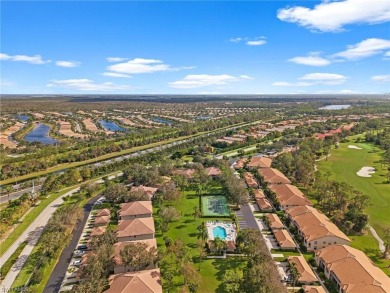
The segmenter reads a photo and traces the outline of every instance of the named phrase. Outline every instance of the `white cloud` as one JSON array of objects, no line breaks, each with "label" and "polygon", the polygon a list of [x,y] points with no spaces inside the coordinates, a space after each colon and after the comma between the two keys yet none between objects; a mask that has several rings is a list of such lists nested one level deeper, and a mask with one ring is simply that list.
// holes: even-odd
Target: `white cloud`
[{"label": "white cloud", "polygon": [[108,66],[107,69],[116,73],[127,74],[135,74],[150,73],[170,71],[175,71],[187,69],[191,69],[195,68],[194,66],[184,67],[173,67],[167,64],[160,60],[154,59],[148,59],[136,58],[125,62],[116,64]]},{"label": "white cloud", "polygon": [[110,72],[105,72],[101,75],[112,77],[128,78],[130,78],[133,76],[129,75],[120,73]]},{"label": "white cloud", "polygon": [[302,81],[294,82],[287,82],[283,81],[275,82],[272,84],[273,86],[284,87],[305,87],[315,85],[338,85],[344,83],[348,78],[349,77],[343,75],[330,73],[312,73],[304,75],[298,79]]},{"label": "white cloud", "polygon": [[253,41],[248,41],[247,40],[246,45],[253,46],[258,46],[266,44],[266,41],[264,40],[251,40]]},{"label": "white cloud", "polygon": [[14,61],[25,62],[33,64],[43,64],[51,62],[50,60],[43,60],[41,56],[39,55],[30,56],[24,55],[10,55],[2,53],[0,53],[0,60],[9,61]]},{"label": "white cloud", "polygon": [[319,56],[315,55],[310,55],[308,56],[300,56],[289,59],[288,61],[291,62],[298,64],[312,66],[325,66],[330,64],[331,62],[328,60]]},{"label": "white cloud", "polygon": [[347,50],[333,55],[335,57],[339,57],[344,58],[350,60],[355,60],[379,54],[386,50],[390,49],[390,40],[380,39],[375,38],[371,38],[362,41],[357,44],[349,46]]},{"label": "white cloud", "polygon": [[287,82],[275,82],[271,85],[281,87],[304,87],[313,85],[313,83],[305,82],[293,82],[295,83]]},{"label": "white cloud", "polygon": [[133,87],[126,85],[118,85],[110,82],[106,82],[98,84],[99,83],[94,83],[94,81],[87,79],[69,79],[67,80],[54,80],[49,84],[47,84],[47,87],[59,87],[83,91],[103,91],[126,90],[131,90],[134,88]]},{"label": "white cloud", "polygon": [[316,5],[313,9],[301,6],[296,6],[278,10],[277,16],[280,20],[297,24],[315,31],[332,32],[342,31],[345,25],[354,24],[372,24],[390,21],[390,6],[388,0],[346,0],[342,1],[324,1],[320,4]]},{"label": "white cloud", "polygon": [[175,88],[185,89],[205,87],[209,86],[220,85],[225,85],[234,82],[242,80],[248,80],[253,78],[246,75],[242,75],[237,77],[225,74],[221,75],[210,75],[204,74],[202,75],[189,75],[185,76],[182,80],[171,82],[169,83],[170,87]]},{"label": "white cloud", "polygon": [[348,78],[348,77],[343,75],[331,73],[311,73],[303,76],[298,79],[303,80],[304,80],[316,83],[317,84],[332,85],[336,85],[344,83]]},{"label": "white cloud", "polygon": [[106,58],[108,62],[120,62],[124,61],[129,60],[129,58],[113,57],[110,57]]},{"label": "white cloud", "polygon": [[240,37],[232,38],[228,41],[236,43],[242,42],[245,42],[246,45],[251,46],[259,46],[263,45],[267,43],[264,36],[259,36],[261,37],[257,37],[250,39],[252,38],[244,37]]},{"label": "white cloud", "polygon": [[236,42],[235,43],[239,42],[243,40],[243,38],[239,37],[235,37],[237,38],[232,38],[228,41],[232,42]]},{"label": "white cloud", "polygon": [[373,81],[380,82],[390,82],[390,74],[386,75],[376,75],[371,77],[372,82]]},{"label": "white cloud", "polygon": [[56,61],[56,64],[57,66],[69,68],[76,67],[80,66],[80,62],[74,61]]},{"label": "white cloud", "polygon": [[390,51],[389,51],[385,53],[386,58],[387,57],[390,57]]}]

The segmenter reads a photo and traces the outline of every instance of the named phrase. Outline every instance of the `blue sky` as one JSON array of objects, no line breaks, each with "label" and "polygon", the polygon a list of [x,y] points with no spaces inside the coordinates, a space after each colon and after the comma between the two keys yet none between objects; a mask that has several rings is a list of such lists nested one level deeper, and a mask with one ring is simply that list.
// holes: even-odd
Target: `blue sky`
[{"label": "blue sky", "polygon": [[80,2],[72,1],[3,1],[1,5],[1,93],[50,94],[86,94],[105,93],[134,94],[239,94],[320,93],[390,93],[390,2],[386,0],[343,0],[329,1],[254,1],[244,2],[222,1],[177,1],[173,2],[87,1]]}]

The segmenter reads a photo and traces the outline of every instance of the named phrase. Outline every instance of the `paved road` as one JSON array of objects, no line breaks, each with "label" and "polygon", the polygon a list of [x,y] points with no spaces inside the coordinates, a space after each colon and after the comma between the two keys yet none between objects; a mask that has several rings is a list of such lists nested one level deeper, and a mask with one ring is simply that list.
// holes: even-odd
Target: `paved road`
[{"label": "paved road", "polygon": [[[25,189],[16,192],[10,193],[10,195],[8,199],[8,195],[4,195],[0,196],[0,204],[8,202],[8,200],[13,200],[18,198],[24,194],[25,193],[30,193],[32,189],[32,187]],[[35,191],[39,191],[41,189],[41,185],[37,185],[39,186],[35,186]]]},{"label": "paved road", "polygon": [[249,205],[250,204],[245,204],[241,206],[241,209],[235,212],[241,230],[242,229],[250,228],[259,230],[259,227],[253,214],[252,210]]},{"label": "paved road", "polygon": [[72,258],[73,253],[77,246],[79,239],[80,238],[89,215],[92,209],[94,204],[101,195],[98,195],[88,201],[83,210],[83,220],[79,221],[73,232],[72,239],[69,245],[65,248],[60,256],[59,260],[54,269],[43,292],[44,293],[54,293],[58,292],[60,288],[65,275]]},{"label": "paved road", "polygon": [[9,292],[6,290],[9,290],[24,264],[40,237],[43,230],[48,221],[52,215],[56,210],[63,202],[63,197],[71,194],[77,192],[80,188],[76,188],[59,197],[49,204],[30,225],[0,258],[0,266],[2,266],[11,256],[22,242],[28,241],[28,243],[20,255],[18,259],[7,275],[3,281],[0,286],[0,292]]}]

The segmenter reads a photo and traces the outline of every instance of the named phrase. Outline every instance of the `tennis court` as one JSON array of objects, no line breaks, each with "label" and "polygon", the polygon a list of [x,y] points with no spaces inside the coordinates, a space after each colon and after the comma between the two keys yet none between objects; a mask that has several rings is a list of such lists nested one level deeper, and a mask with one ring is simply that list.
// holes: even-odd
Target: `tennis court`
[{"label": "tennis court", "polygon": [[203,196],[202,199],[202,212],[203,216],[230,216],[230,212],[227,203],[226,197],[222,196]]}]

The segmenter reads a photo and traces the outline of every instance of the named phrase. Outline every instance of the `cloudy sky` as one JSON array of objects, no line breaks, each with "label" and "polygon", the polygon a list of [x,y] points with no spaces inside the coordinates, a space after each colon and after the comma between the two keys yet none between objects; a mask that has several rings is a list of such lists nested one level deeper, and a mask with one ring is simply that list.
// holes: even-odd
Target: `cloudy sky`
[{"label": "cloudy sky", "polygon": [[83,94],[106,93],[135,94],[248,94],[309,93],[390,93],[390,0],[328,0],[323,1],[260,1],[238,2],[228,1],[202,2],[178,1],[173,2],[87,1],[45,1],[41,2],[25,1],[2,1],[1,18],[1,93],[50,94]]}]

